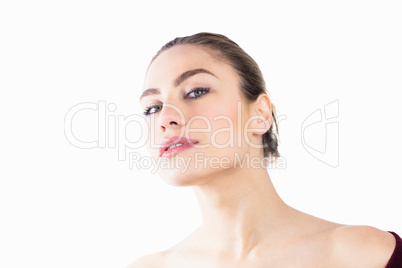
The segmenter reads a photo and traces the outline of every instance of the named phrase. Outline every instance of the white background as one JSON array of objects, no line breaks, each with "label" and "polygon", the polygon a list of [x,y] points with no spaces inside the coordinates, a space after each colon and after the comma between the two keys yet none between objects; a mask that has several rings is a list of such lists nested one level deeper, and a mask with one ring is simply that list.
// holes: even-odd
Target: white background
[{"label": "white background", "polygon": [[[70,144],[64,135],[64,119],[70,108],[79,103],[103,101],[116,104],[116,111],[107,113],[112,117],[141,113],[138,100],[142,87],[146,68],[151,58],[162,45],[176,37],[206,31],[224,34],[236,42],[257,61],[263,71],[269,92],[278,114],[287,116],[279,125],[280,152],[286,160],[286,168],[269,171],[274,183],[283,200],[298,209],[321,218],[345,224],[369,225],[402,234],[401,193],[401,113],[400,108],[402,63],[401,42],[402,10],[399,1],[270,1],[264,5],[255,1],[236,3],[232,1],[147,1],[2,1],[0,5],[0,113],[1,119],[0,218],[0,267],[124,267],[140,256],[167,248],[181,240],[201,223],[197,205],[190,188],[177,188],[167,185],[156,175],[146,170],[131,170],[127,161],[119,161],[116,148],[79,149]],[[337,99],[339,107],[339,165],[334,168],[312,157],[303,146],[301,139],[301,124],[312,112]],[[76,118],[74,128],[79,139],[96,139],[97,121],[96,113],[89,113]],[[311,130],[317,147],[325,140],[325,124]],[[139,136],[138,126],[127,127],[127,136]],[[142,148],[132,152],[146,153]]]}]

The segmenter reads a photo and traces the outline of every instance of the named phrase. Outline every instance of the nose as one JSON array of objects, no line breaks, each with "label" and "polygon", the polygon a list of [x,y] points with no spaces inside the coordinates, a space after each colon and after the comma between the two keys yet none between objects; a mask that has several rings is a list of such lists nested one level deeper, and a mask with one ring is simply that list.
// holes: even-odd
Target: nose
[{"label": "nose", "polygon": [[168,128],[174,129],[179,128],[184,124],[184,115],[182,111],[177,106],[170,104],[166,103],[162,105],[164,106],[160,112],[159,119],[159,124],[161,128],[161,129],[164,133]]}]

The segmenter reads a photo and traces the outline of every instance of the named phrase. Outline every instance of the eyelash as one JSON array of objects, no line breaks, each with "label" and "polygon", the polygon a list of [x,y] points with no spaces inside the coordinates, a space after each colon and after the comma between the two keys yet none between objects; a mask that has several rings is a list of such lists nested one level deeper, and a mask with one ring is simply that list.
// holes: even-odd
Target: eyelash
[{"label": "eyelash", "polygon": [[[192,99],[196,99],[208,93],[210,89],[211,88],[205,88],[197,87],[195,88],[194,88],[189,92],[186,95],[186,97],[190,95],[192,93],[197,92],[195,91],[200,91],[204,92],[201,96],[189,98]],[[161,110],[162,108],[163,104],[154,104],[145,108],[144,112],[142,113],[146,116],[156,113],[156,112],[152,113],[148,113],[152,110],[151,109],[155,108],[160,107]]]}]

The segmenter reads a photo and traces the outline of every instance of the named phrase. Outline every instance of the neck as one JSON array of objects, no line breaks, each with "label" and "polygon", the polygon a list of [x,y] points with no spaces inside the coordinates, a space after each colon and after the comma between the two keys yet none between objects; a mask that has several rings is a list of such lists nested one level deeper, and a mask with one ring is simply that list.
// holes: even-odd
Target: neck
[{"label": "neck", "polygon": [[198,201],[202,215],[203,223],[200,229],[206,239],[211,238],[211,246],[218,250],[228,250],[238,255],[243,255],[250,251],[262,238],[268,235],[274,235],[274,230],[276,230],[283,224],[291,209],[281,199],[274,188],[268,173],[266,169],[246,169],[242,168],[222,171],[214,179],[199,185],[193,186],[193,190]]}]

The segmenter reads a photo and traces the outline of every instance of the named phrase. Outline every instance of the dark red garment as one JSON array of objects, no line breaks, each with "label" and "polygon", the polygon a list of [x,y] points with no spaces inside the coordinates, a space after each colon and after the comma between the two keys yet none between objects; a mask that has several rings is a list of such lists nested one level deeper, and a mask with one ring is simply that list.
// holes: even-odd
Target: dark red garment
[{"label": "dark red garment", "polygon": [[388,232],[392,234],[393,234],[396,240],[396,245],[393,254],[392,254],[388,263],[385,268],[402,268],[402,240],[395,232],[389,231]]}]

